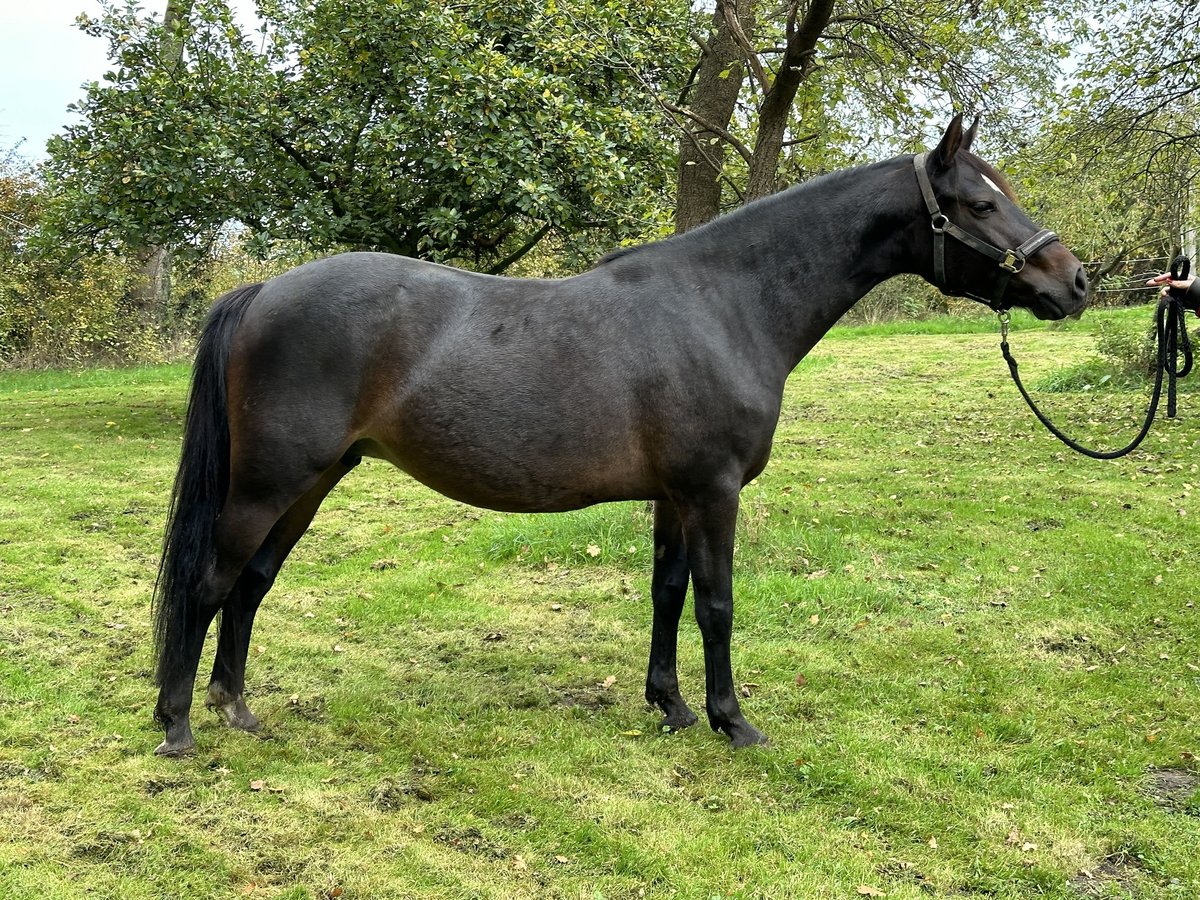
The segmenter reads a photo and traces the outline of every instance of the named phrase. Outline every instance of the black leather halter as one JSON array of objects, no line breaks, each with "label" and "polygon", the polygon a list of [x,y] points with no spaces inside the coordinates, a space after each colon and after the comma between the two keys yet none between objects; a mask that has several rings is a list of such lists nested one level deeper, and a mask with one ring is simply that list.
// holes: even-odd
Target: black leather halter
[{"label": "black leather halter", "polygon": [[927,153],[914,156],[914,165],[921,192],[930,215],[934,241],[933,255],[935,283],[945,293],[953,293],[947,289],[944,257],[945,235],[950,236],[997,263],[1002,272],[996,284],[993,297],[986,297],[963,290],[962,294],[985,303],[998,312],[1006,308],[1003,302],[1009,279],[1023,269],[1027,258],[1058,238],[1055,233],[1043,228],[1015,249],[1003,250],[958,227],[940,210],[925,167]]}]

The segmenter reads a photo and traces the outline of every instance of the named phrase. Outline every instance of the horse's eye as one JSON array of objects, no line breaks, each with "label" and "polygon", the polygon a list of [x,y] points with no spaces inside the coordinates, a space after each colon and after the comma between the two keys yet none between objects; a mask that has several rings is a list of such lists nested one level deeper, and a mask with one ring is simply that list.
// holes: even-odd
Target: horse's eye
[{"label": "horse's eye", "polygon": [[983,216],[996,211],[997,207],[993,202],[985,200],[970,202],[970,208],[975,214]]}]

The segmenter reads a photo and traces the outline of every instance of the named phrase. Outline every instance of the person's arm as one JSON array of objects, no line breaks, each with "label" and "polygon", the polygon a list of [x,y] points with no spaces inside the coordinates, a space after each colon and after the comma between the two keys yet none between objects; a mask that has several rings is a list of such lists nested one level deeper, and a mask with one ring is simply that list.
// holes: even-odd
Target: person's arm
[{"label": "person's arm", "polygon": [[1197,316],[1200,316],[1200,279],[1193,277],[1190,280],[1190,284],[1184,296],[1184,304],[1196,312]]}]

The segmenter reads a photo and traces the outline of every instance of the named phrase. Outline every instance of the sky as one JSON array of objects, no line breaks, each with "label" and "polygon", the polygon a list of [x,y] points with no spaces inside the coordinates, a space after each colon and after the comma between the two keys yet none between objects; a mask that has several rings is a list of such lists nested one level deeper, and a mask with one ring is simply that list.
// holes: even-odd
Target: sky
[{"label": "sky", "polygon": [[[0,0],[0,154],[20,143],[17,153],[34,162],[45,158],[45,140],[75,119],[66,107],[84,97],[84,83],[100,80],[109,67],[105,40],[87,36],[73,23],[82,12],[95,17],[101,13],[100,0]],[[253,0],[232,0],[231,5],[246,28],[255,21]],[[165,7],[166,0],[141,0],[142,9],[159,16]]]},{"label": "sky", "polygon": [[18,152],[32,161],[44,158],[46,139],[72,120],[66,106],[83,97],[83,83],[99,79],[108,68],[105,41],[85,35],[73,24],[79,13],[99,14],[98,0],[0,0],[0,153],[21,142]]}]

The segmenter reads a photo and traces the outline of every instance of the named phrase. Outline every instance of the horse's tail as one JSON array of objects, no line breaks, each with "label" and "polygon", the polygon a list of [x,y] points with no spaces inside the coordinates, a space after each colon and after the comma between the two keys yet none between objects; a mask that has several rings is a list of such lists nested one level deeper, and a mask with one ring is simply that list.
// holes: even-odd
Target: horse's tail
[{"label": "horse's tail", "polygon": [[226,498],[230,471],[230,440],[226,390],[226,376],[231,340],[247,307],[262,288],[261,283],[239,287],[221,297],[211,309],[197,348],[186,416],[182,453],[174,484],[153,600],[158,685],[170,682],[171,668],[176,665],[197,621],[199,600],[214,552],[214,526]]}]

